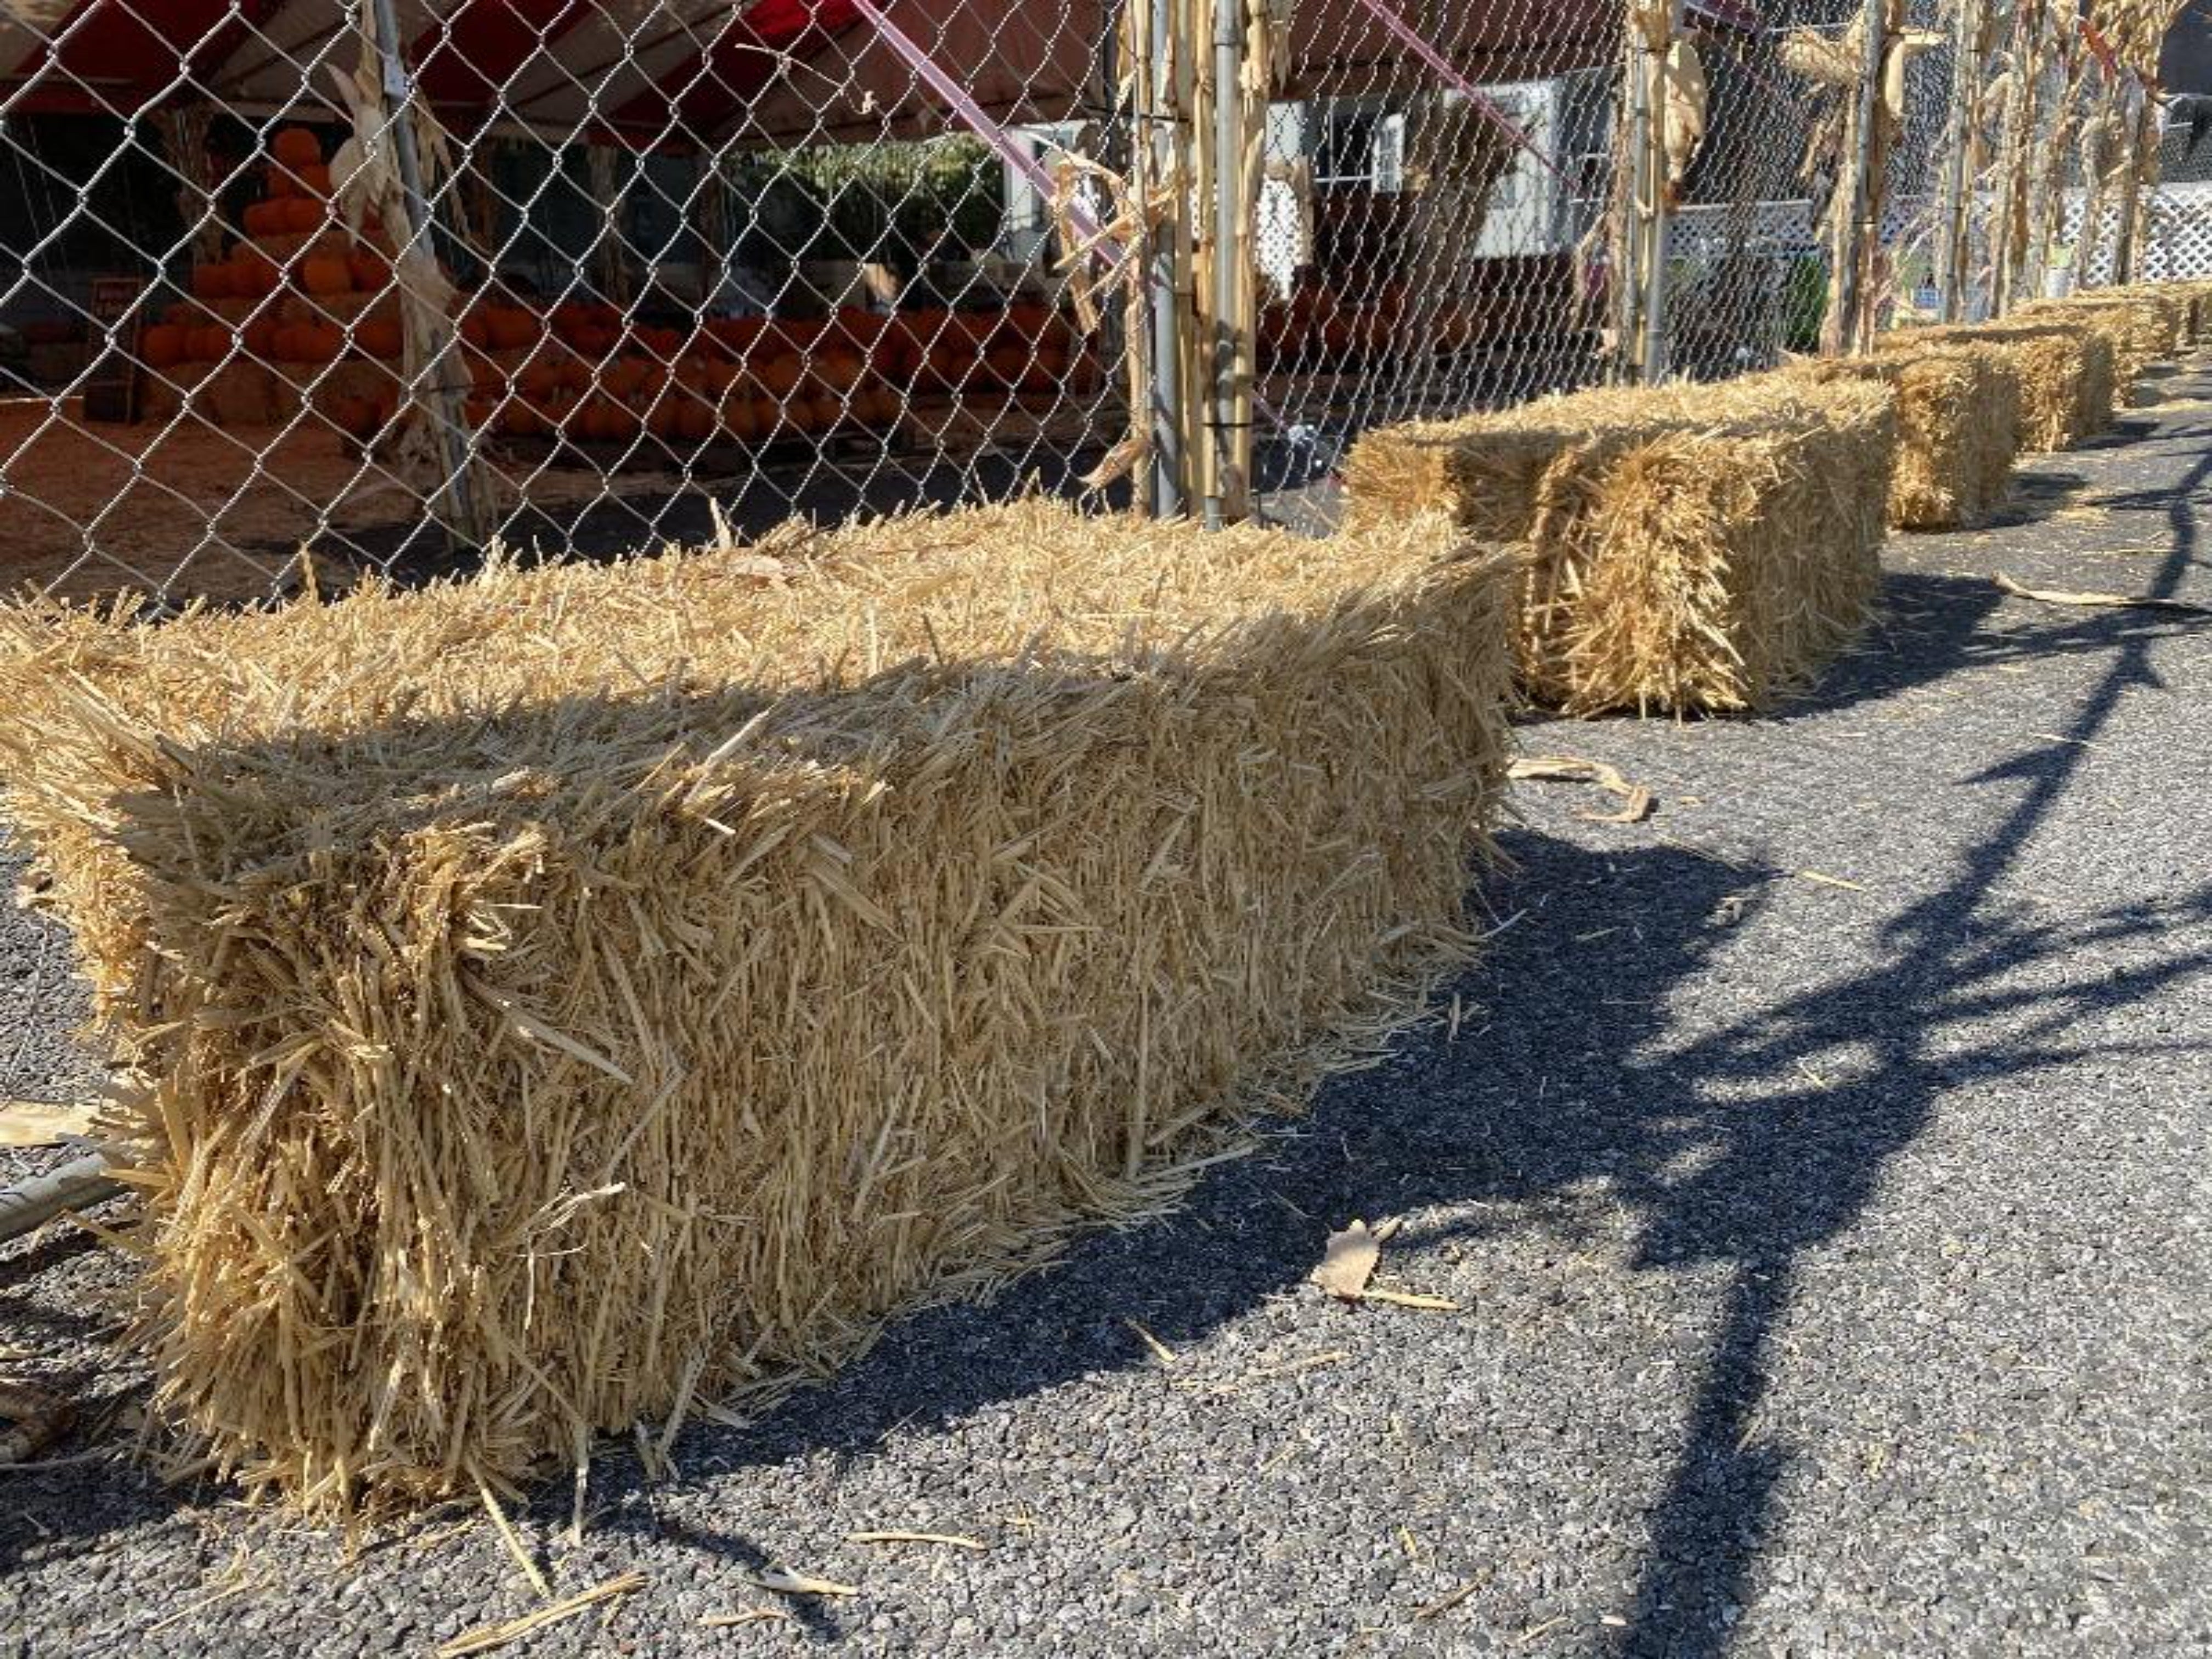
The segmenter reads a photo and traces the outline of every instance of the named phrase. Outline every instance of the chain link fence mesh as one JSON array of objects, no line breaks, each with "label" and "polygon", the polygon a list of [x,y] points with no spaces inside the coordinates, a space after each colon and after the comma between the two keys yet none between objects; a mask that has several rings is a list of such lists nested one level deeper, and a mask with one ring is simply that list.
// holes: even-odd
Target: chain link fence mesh
[{"label": "chain link fence mesh", "polygon": [[[0,585],[78,597],[118,589],[230,600],[447,570],[494,543],[547,556],[610,556],[748,534],[771,522],[1052,489],[1109,506],[1142,497],[1141,437],[1156,365],[1138,264],[1176,217],[1205,215],[1188,181],[1146,168],[1163,115],[1132,63],[1131,15],[1119,5],[1008,6],[976,0],[8,0],[0,37]],[[1369,424],[1498,405],[1639,370],[1716,378],[1817,348],[1836,282],[1826,228],[1845,178],[1852,88],[1804,69],[1825,52],[1850,75],[1869,10],[1860,0],[1675,0],[1659,105],[1637,114],[1638,10],[1617,0],[1249,0],[1276,25],[1242,252],[1255,288],[1252,484],[1261,516],[1325,527],[1342,449]],[[1993,4],[1962,112],[1954,5],[1915,0],[1890,10],[1905,46],[1881,94],[1891,117],[1871,285],[1881,315],[1936,308],[1948,156],[1965,137],[1971,304],[1986,305],[2001,254],[2033,289],[2110,278],[2112,174],[2123,143],[2116,73],[2050,6]],[[1639,120],[1662,134],[1663,305],[1625,339],[1620,223]],[[2020,42],[2041,146],[2020,256],[1992,246],[2011,60]],[[2212,205],[2185,183],[2151,193],[2139,264],[2150,277],[2212,269]]]}]

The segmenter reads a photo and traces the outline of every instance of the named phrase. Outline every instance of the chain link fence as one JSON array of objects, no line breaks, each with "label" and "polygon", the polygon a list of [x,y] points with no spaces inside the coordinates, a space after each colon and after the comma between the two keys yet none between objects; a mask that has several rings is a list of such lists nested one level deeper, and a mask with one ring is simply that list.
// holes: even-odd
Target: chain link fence
[{"label": "chain link fence", "polygon": [[[545,556],[611,556],[748,534],[779,520],[987,498],[1030,488],[1327,526],[1337,458],[1361,428],[1639,374],[1726,376],[1817,348],[1838,309],[1837,191],[1848,195],[1869,6],[1857,0],[1158,0],[1036,7],[959,0],[9,0],[0,26],[0,586],[235,600],[450,569],[495,544]],[[2018,0],[1965,49],[1977,88],[2002,79],[2014,37],[2044,43],[2021,80],[1961,104],[1961,7],[1890,5],[1875,186],[1856,189],[1880,233],[1860,298],[1870,313],[1940,309],[1946,213],[1963,199],[1969,294],[2068,280],[2085,216],[2113,216],[2118,72],[2092,44]],[[2212,213],[2183,186],[2152,194],[2136,264],[2150,276],[2201,273],[2212,252]],[[2049,134],[2012,242],[1992,176],[2021,87]],[[1164,462],[1211,445],[1225,459],[1169,481]]]}]

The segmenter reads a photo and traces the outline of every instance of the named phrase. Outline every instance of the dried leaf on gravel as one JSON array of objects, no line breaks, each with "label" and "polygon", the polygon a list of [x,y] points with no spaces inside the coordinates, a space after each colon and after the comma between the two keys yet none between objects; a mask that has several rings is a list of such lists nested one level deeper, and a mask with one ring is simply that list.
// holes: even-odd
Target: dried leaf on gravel
[{"label": "dried leaf on gravel", "polygon": [[27,1148],[57,1146],[70,1139],[90,1134],[96,1107],[91,1104],[73,1104],[27,1100],[0,1099],[0,1147]]},{"label": "dried leaf on gravel", "polygon": [[594,1605],[641,1589],[650,1581],[645,1572],[633,1571],[613,1577],[591,1588],[506,1622],[480,1626],[447,1642],[436,1650],[437,1659],[452,1659],[495,1650],[546,1626],[570,1617]]},{"label": "dried leaf on gravel", "polygon": [[1348,1227],[1328,1236],[1322,1261],[1310,1273],[1310,1280],[1328,1293],[1346,1301],[1360,1301],[1380,1258],[1381,1239],[1363,1219],[1354,1219]]},{"label": "dried leaf on gravel", "polygon": [[2188,615],[2212,616],[2212,606],[2154,596],[2028,588],[2001,572],[1994,579],[1996,586],[2008,595],[2051,605],[2084,607],[2149,609]]},{"label": "dried leaf on gravel", "polygon": [[979,1553],[988,1552],[989,1545],[982,1540],[964,1535],[892,1529],[850,1533],[845,1535],[845,1542],[855,1544],[921,1544],[941,1546]]},{"label": "dried leaf on gravel", "polygon": [[1624,805],[1613,813],[1577,812],[1575,816],[1587,822],[1619,824],[1636,823],[1648,817],[1656,805],[1656,797],[1646,786],[1630,783],[1618,769],[1604,763],[1569,756],[1526,757],[1510,763],[1508,776],[1516,780],[1591,782],[1623,799]]},{"label": "dried leaf on gravel", "polygon": [[848,1597],[860,1594],[857,1587],[797,1573],[781,1567],[774,1567],[761,1572],[746,1576],[746,1581],[760,1589],[787,1595],[826,1597]]}]

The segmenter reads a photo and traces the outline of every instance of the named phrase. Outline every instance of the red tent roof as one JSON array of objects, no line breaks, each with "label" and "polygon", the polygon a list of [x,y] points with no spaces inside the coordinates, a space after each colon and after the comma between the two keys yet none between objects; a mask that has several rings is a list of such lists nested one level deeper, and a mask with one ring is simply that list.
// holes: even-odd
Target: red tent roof
[{"label": "red tent roof", "polygon": [[[470,133],[495,120],[543,132],[675,149],[942,131],[951,123],[940,103],[845,0],[394,0],[416,82],[454,130]],[[0,0],[0,114],[68,110],[129,115],[199,97],[256,115],[330,103],[328,66],[350,70],[358,49],[343,8],[328,0]],[[1005,121],[1073,119],[1097,102],[1099,0],[1033,6],[993,0],[884,0],[884,9],[992,113]],[[1474,81],[1525,78],[1605,60],[1617,35],[1618,0],[1548,0],[1533,21],[1526,0],[1394,0],[1398,11]],[[1428,75],[1356,0],[1298,0],[1292,11],[1292,96],[1301,88],[1377,93]]]}]

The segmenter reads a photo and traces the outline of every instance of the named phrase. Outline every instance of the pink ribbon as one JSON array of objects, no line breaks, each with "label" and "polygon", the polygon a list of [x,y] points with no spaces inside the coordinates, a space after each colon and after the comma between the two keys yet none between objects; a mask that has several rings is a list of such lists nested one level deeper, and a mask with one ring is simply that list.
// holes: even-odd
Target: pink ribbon
[{"label": "pink ribbon", "polygon": [[1527,133],[1440,52],[1381,0],[1361,0],[1361,3],[1388,29],[1448,84],[1466,96],[1480,112],[1518,147],[1530,155],[1555,178],[1565,182],[1566,175],[1553,159],[1539,149]]},{"label": "pink ribbon", "polygon": [[[938,65],[915,41],[885,15],[874,0],[850,0],[860,15],[921,80],[941,98],[959,120],[1031,184],[1048,202],[1060,199],[1060,182],[983,109],[960,84]],[[1099,243],[1100,226],[1072,200],[1065,205],[1069,222],[1096,258],[1110,265],[1120,263],[1121,252],[1117,246]]]}]

